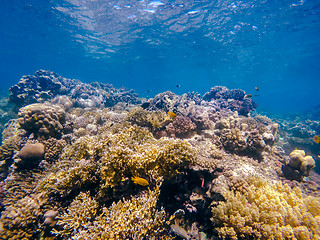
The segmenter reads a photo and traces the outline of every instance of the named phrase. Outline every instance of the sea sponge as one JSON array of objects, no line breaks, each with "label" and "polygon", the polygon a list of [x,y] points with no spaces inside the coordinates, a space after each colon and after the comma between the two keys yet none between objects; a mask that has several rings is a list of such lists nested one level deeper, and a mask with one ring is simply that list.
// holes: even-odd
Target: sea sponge
[{"label": "sea sponge", "polygon": [[18,114],[19,116],[18,122],[19,120],[20,127],[26,131],[28,135],[34,134],[35,138],[43,139],[47,139],[51,137],[60,138],[63,129],[63,125],[65,121],[65,112],[63,108],[57,105],[53,105],[36,103],[34,104],[28,105],[20,109]]},{"label": "sea sponge", "polygon": [[278,182],[270,185],[265,181],[256,177],[250,177],[246,180],[249,185],[244,192],[232,191],[226,191],[223,195],[226,200],[225,202],[220,202],[218,206],[212,208],[213,217],[211,219],[219,233],[220,237],[224,239],[280,239],[320,239],[320,199],[312,196],[304,196],[298,188],[291,189],[288,185]]},{"label": "sea sponge", "polygon": [[308,176],[310,175],[310,171],[315,167],[315,160],[310,156],[306,156],[304,150],[298,150],[296,149],[290,153],[290,159],[289,166],[298,170],[302,176]]}]

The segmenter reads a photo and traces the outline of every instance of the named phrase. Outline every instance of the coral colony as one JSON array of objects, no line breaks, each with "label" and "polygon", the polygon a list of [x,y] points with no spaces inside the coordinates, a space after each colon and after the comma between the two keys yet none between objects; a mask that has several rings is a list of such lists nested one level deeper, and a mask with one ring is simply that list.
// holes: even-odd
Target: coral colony
[{"label": "coral colony", "polygon": [[139,98],[133,91],[122,88],[118,89],[109,84],[96,83],[86,84],[74,79],[66,79],[53,72],[40,70],[31,76],[23,76],[17,84],[11,87],[9,100],[13,117],[4,125],[0,150],[0,199],[1,204],[0,239],[213,239],[320,239],[320,218],[319,177],[312,170],[315,166],[315,160],[302,149],[287,148],[286,153],[280,145],[280,125],[295,131],[289,124],[277,123],[265,116],[255,114],[256,103],[242,90],[216,86],[202,96],[194,92],[181,95],[177,95],[169,91],[161,93],[150,99]]}]

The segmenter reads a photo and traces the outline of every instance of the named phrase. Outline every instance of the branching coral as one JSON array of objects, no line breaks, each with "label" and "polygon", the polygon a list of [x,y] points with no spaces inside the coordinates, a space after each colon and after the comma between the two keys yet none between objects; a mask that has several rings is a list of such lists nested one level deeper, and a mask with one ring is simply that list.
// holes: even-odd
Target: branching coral
[{"label": "branching coral", "polygon": [[218,206],[212,208],[212,221],[217,228],[219,234],[223,239],[227,238],[234,239],[297,239],[320,239],[320,199],[310,196],[304,196],[298,188],[291,189],[288,185],[284,185],[280,182],[270,185],[265,181],[256,177],[252,177],[247,179],[249,185],[245,192],[229,191],[224,194],[225,202],[220,202]]},{"label": "branching coral", "polygon": [[100,181],[100,188],[106,190],[117,186],[124,178],[134,176],[147,176],[155,181],[161,177],[169,178],[173,176],[177,173],[177,169],[186,166],[194,161],[194,150],[188,142],[184,141],[164,138],[157,140],[153,138],[151,133],[145,129],[137,126],[128,126],[122,125],[123,129],[118,128],[116,133],[107,133],[96,136],[88,137],[82,137],[72,145],[65,148],[58,162],[52,167],[51,172],[42,182],[39,187],[44,189],[49,193],[53,190],[57,190],[64,195],[76,188],[82,188],[88,185],[97,183],[98,178]]},{"label": "branching coral", "polygon": [[[104,207],[101,214],[90,224],[88,224],[88,219],[94,214],[94,205],[91,200],[87,203],[77,201],[78,206],[85,206],[86,212],[84,212],[78,207],[74,209],[74,215],[69,214],[62,218],[67,218],[69,223],[74,225],[78,220],[80,227],[80,221],[85,219],[87,223],[81,223],[83,227],[80,231],[79,227],[73,229],[79,230],[78,236],[74,236],[73,239],[152,239],[153,237],[157,237],[157,239],[169,239],[171,237],[161,236],[161,231],[163,231],[165,222],[165,214],[164,210],[156,211],[156,205],[159,194],[159,184],[153,191],[149,190],[140,194],[139,196],[134,197],[134,196],[127,200],[123,199],[116,203],[114,203],[109,207]],[[79,215],[84,214],[82,217],[76,217]],[[90,204],[90,207],[86,207]],[[64,224],[67,221],[63,221]]]},{"label": "branching coral", "polygon": [[19,200],[15,203],[7,207],[5,211],[3,211],[1,217],[0,221],[0,225],[2,229],[0,229],[0,239],[32,239],[37,232],[37,227],[36,222],[39,217],[41,213],[40,209],[41,203],[36,197],[25,196],[25,197]]},{"label": "branching coral", "polygon": [[62,231],[53,230],[54,233],[61,236],[67,236],[71,234],[88,228],[91,222],[94,218],[96,216],[99,205],[95,200],[91,198],[89,192],[83,193],[82,191],[73,201],[69,206],[66,212],[56,218],[60,219],[56,224],[64,226]]}]

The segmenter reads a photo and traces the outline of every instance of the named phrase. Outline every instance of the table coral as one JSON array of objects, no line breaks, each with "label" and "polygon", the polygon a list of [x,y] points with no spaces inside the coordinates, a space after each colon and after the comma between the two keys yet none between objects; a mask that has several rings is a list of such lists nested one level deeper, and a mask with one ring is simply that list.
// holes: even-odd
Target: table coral
[{"label": "table coral", "polygon": [[274,239],[320,239],[320,199],[312,196],[304,196],[298,188],[291,189],[288,185],[278,182],[270,185],[266,181],[256,177],[250,177],[246,180],[249,185],[244,192],[232,191],[226,191],[223,195],[226,200],[225,202],[220,202],[218,206],[212,208],[212,223],[216,226],[221,238],[226,239]]}]

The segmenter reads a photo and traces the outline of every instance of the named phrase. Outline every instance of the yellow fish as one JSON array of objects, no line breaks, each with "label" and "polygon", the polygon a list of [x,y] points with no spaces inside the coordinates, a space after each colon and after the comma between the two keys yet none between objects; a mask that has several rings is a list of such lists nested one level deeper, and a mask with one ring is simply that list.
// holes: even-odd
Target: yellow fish
[{"label": "yellow fish", "polygon": [[249,94],[245,95],[245,98],[251,98],[252,96],[252,94]]},{"label": "yellow fish", "polygon": [[320,139],[318,135],[315,135],[314,138],[314,142],[318,144],[319,144],[320,140]]},{"label": "yellow fish", "polygon": [[149,184],[149,183],[146,179],[138,177],[132,177],[131,180],[136,184],[138,184],[142,186],[148,186]]},{"label": "yellow fish", "polygon": [[171,111],[169,111],[167,112],[170,117],[175,118],[176,118],[177,115],[173,112]]},{"label": "yellow fish", "polygon": [[257,91],[261,90],[256,86],[255,85],[255,90]]}]

